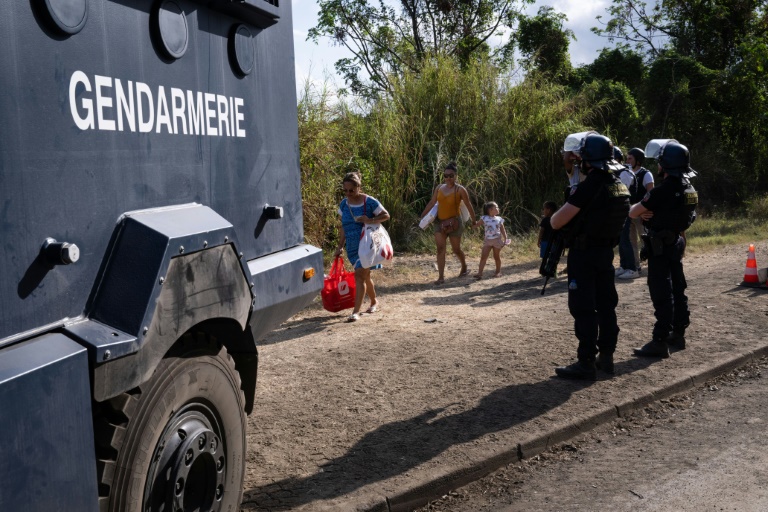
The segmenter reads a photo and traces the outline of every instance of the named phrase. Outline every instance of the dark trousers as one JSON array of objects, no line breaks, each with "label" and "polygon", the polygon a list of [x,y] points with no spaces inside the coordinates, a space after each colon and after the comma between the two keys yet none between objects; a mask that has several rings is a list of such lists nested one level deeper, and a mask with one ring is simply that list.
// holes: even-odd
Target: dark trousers
[{"label": "dark trousers", "polygon": [[599,247],[582,249],[570,248],[568,254],[568,302],[569,310],[574,319],[575,334],[579,342],[577,353],[579,360],[594,361],[597,353],[613,354],[616,347],[619,330],[615,311],[618,301],[618,295],[615,287],[613,261],[614,256],[613,247]]},{"label": "dark trousers", "polygon": [[634,249],[631,242],[630,233],[632,219],[628,218],[627,217],[620,235],[619,249],[620,267],[629,270],[637,270],[636,266]]},{"label": "dark trousers", "polygon": [[690,317],[687,297],[684,293],[687,285],[683,269],[682,258],[685,247],[685,239],[679,236],[674,244],[664,246],[663,254],[650,256],[648,260],[648,276],[647,280],[656,320],[653,330],[653,339],[659,340],[667,337],[672,330],[683,332],[688,325]]}]

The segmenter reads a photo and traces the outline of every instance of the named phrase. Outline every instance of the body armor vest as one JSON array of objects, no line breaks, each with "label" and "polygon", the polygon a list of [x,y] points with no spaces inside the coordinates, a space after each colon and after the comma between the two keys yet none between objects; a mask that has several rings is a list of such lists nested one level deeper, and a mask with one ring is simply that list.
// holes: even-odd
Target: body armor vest
[{"label": "body armor vest", "polygon": [[615,246],[618,241],[630,208],[630,193],[626,186],[612,173],[606,173],[602,185],[592,201],[581,211],[575,220],[573,236],[574,240],[581,240],[581,244],[585,246],[597,245],[601,246],[606,245]]},{"label": "body armor vest", "polygon": [[669,230],[678,234],[688,229],[694,221],[696,217],[695,209],[698,203],[698,194],[694,188],[687,179],[671,177],[669,179],[673,179],[677,181],[674,185],[676,189],[673,203],[667,208],[657,211],[653,211],[654,215],[647,223],[648,227],[655,231],[660,231]]}]

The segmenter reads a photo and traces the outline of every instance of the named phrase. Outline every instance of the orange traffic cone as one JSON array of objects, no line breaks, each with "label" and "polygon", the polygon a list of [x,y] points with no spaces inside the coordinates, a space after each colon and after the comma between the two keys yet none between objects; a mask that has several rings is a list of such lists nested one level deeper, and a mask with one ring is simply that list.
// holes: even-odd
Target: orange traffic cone
[{"label": "orange traffic cone", "polygon": [[744,278],[742,285],[751,286],[759,286],[760,284],[758,277],[757,266],[755,256],[755,251],[754,244],[750,244],[749,249]]}]

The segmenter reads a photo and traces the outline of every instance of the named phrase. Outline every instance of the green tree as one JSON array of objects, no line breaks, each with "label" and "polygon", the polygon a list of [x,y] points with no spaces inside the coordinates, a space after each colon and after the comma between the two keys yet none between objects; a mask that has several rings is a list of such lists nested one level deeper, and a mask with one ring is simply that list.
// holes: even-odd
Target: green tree
[{"label": "green tree", "polygon": [[692,58],[682,56],[670,51],[664,53],[652,63],[643,93],[644,103],[649,108],[650,124],[654,128],[657,138],[673,137],[682,140],[689,140],[704,138],[709,130],[717,121],[717,93],[720,73],[707,68]]},{"label": "green tree", "polygon": [[647,69],[641,54],[625,47],[608,49],[604,48],[593,62],[585,66],[589,76],[599,80],[609,80],[623,84],[630,90],[633,96],[637,97],[641,85],[647,77]]},{"label": "green tree", "polygon": [[584,90],[594,97],[603,99],[605,106],[602,116],[595,120],[594,128],[601,133],[609,134],[616,144],[623,145],[630,144],[634,145],[633,141],[637,139],[640,131],[640,116],[635,98],[630,90],[625,84],[611,80],[596,80],[584,86]]},{"label": "green tree", "polygon": [[755,34],[766,35],[766,0],[666,0],[654,2],[650,5],[646,2],[630,0],[613,0],[613,4],[608,10],[611,17],[604,27],[592,29],[596,34],[631,44],[651,57],[659,56],[666,48],[673,48],[678,54],[693,58],[708,68],[719,69],[727,67],[739,58],[739,46]]},{"label": "green tree", "polygon": [[610,19],[596,33],[635,47],[648,61],[649,75],[642,88],[641,110],[648,112],[647,133],[652,137],[674,137],[684,142],[699,159],[697,164],[702,171],[699,183],[717,201],[739,200],[768,186],[768,171],[764,168],[768,157],[768,124],[766,120],[768,85],[766,38],[768,34],[768,0],[665,0],[649,4],[627,0],[615,0],[609,11]]},{"label": "green tree", "polygon": [[319,0],[320,10],[317,25],[310,30],[308,38],[316,42],[322,37],[329,37],[334,43],[345,47],[352,53],[353,57],[341,59],[335,63],[336,69],[354,93],[370,96],[392,91],[392,76],[401,76],[405,72],[419,72],[426,57],[440,54],[455,57],[464,67],[472,60],[489,58],[508,63],[513,56],[514,38],[510,37],[507,42],[495,48],[490,48],[490,39],[516,27],[522,7],[534,0],[404,0],[389,3],[382,0],[376,3],[365,0]]},{"label": "green tree", "polygon": [[572,30],[563,28],[563,23],[568,19],[564,13],[556,12],[551,6],[541,6],[536,17],[520,17],[518,37],[518,47],[525,58],[523,63],[530,69],[537,69],[556,81],[562,82],[567,78],[571,70],[570,58],[568,52],[570,39],[576,40]]},{"label": "green tree", "polygon": [[738,49],[739,60],[725,74],[719,95],[720,103],[718,110],[723,114],[720,124],[725,141],[738,154],[738,158],[749,174],[745,178],[747,190],[768,190],[768,42],[764,36],[756,36],[742,42]]}]

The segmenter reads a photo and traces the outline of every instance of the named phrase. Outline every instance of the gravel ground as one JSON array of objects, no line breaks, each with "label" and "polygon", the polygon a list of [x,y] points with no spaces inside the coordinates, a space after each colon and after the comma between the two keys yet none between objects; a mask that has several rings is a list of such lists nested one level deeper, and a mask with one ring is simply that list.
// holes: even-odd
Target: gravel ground
[{"label": "gravel ground", "polygon": [[[503,276],[496,279],[448,278],[443,286],[431,285],[436,276],[433,257],[397,256],[394,265],[374,274],[382,309],[351,324],[344,322],[346,313],[330,314],[316,304],[285,323],[262,343],[255,409],[249,420],[247,466],[243,510],[352,510],[390,501],[404,490],[430,482],[492,457],[506,463],[526,441],[570,426],[574,421],[647,396],[660,387],[693,376],[721,362],[763,347],[768,321],[768,303],[765,290],[740,287],[746,260],[746,247],[728,246],[706,254],[686,256],[685,263],[692,323],[687,335],[689,348],[661,361],[634,358],[630,351],[648,340],[654,319],[645,279],[617,282],[620,300],[617,311],[621,332],[616,358],[616,377],[603,376],[593,384],[553,379],[553,367],[574,361],[576,346],[572,321],[567,309],[566,284],[561,278],[551,283],[542,297],[538,262],[518,263],[503,259]],[[768,242],[757,243],[758,265],[764,264],[759,255],[768,253]],[[445,275],[458,275],[458,262],[451,260]]]}]

